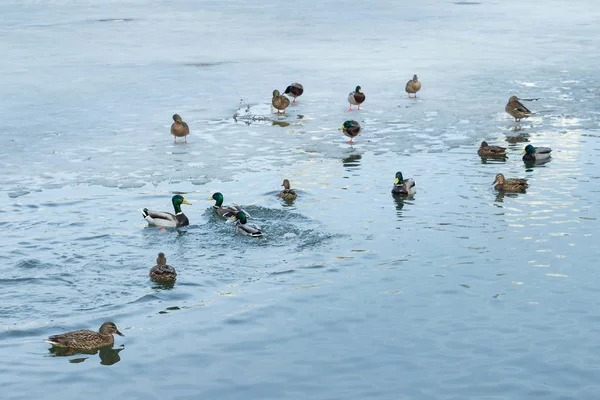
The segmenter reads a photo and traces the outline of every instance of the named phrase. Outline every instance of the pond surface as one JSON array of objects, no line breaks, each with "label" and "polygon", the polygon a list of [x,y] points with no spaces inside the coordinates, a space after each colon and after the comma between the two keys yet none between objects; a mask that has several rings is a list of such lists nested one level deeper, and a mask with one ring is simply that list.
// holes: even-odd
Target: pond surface
[{"label": "pond surface", "polygon": [[[593,399],[599,391],[597,286],[600,129],[597,40],[600,12],[593,1],[547,1],[544,6],[510,0],[499,2],[308,2],[110,1],[97,3],[60,0],[46,2],[9,0],[0,5],[1,94],[0,159],[0,235],[4,258],[0,283],[0,382],[3,398],[349,399]],[[116,338],[114,348],[90,353],[55,355],[43,340],[51,335],[77,329],[95,329],[109,319],[126,335]],[[216,190],[224,194],[226,204],[241,204],[265,233],[263,239],[235,235],[233,224],[215,217],[208,199]],[[169,198],[181,192],[192,205],[183,205],[190,226],[164,230],[148,227],[139,209],[173,210]],[[306,92],[280,117],[270,113],[271,93],[296,81],[303,83]],[[173,288],[152,284],[147,275],[161,251],[179,274]],[[516,124],[503,110],[510,95],[539,99],[526,104],[537,114]],[[491,187],[496,174],[529,179],[527,193],[499,194]],[[553,147],[551,162],[525,167],[520,156],[526,144]],[[396,170],[416,180],[417,194],[403,200],[390,195]],[[174,144],[169,132],[173,113],[179,113],[192,129],[187,144]],[[481,160],[476,153],[482,140],[509,148],[506,161]],[[359,84],[367,96],[360,111],[347,112],[346,97]],[[363,127],[352,146],[337,128],[350,117]],[[276,198],[285,177],[300,194],[292,204]],[[403,86],[416,73],[424,86],[416,99],[408,99]]]}]

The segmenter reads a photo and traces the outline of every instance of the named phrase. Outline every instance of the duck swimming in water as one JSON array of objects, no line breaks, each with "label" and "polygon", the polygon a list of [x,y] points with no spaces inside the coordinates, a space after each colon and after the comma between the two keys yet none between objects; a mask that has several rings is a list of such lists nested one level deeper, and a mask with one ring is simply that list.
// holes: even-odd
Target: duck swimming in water
[{"label": "duck swimming in water", "polygon": [[191,204],[180,195],[176,195],[172,197],[172,203],[174,208],[175,214],[167,213],[169,212],[154,211],[144,208],[142,211],[142,215],[149,225],[160,227],[180,227],[189,225],[189,221],[186,215],[182,212],[181,207],[182,204],[190,205]]},{"label": "duck swimming in water", "polygon": [[101,347],[110,346],[114,345],[114,339],[113,334],[124,336],[117,328],[113,322],[104,322],[101,326],[98,332],[86,329],[74,331],[56,335],[50,336],[46,341],[54,346],[75,349],[90,350],[97,349]]}]

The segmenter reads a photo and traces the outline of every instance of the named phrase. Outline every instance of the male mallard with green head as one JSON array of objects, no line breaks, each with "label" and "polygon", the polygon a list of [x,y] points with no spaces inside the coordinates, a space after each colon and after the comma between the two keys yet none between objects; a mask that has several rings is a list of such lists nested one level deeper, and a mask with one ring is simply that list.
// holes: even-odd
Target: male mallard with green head
[{"label": "male mallard with green head", "polygon": [[416,183],[412,178],[406,179],[403,178],[403,174],[399,171],[397,171],[395,177],[394,184],[391,193],[395,196],[404,196],[411,195],[416,193]]},{"label": "male mallard with green head", "polygon": [[526,179],[510,178],[506,179],[503,174],[500,173],[496,175],[495,180],[492,185],[496,185],[494,187],[495,190],[507,192],[524,192],[529,186]]},{"label": "male mallard with green head", "polygon": [[173,118],[174,122],[171,126],[171,133],[174,137],[174,143],[177,144],[177,137],[184,137],[184,143],[187,143],[187,138],[186,138],[189,133],[189,128],[187,123],[183,121],[181,117],[177,114],[174,114],[172,118]]},{"label": "male mallard with green head", "polygon": [[527,118],[533,113],[520,102],[517,96],[511,96],[508,101],[505,107],[505,111],[513,117],[515,118],[515,122],[519,122],[523,118]]},{"label": "male mallard with green head", "polygon": [[354,120],[348,120],[344,122],[344,124],[337,130],[342,130],[344,135],[350,138],[351,139],[347,142],[349,143],[353,143],[353,138],[359,135],[361,128],[358,122]]},{"label": "male mallard with green head", "polygon": [[155,282],[173,282],[176,278],[177,274],[173,266],[167,265],[167,260],[164,253],[160,252],[157,258],[156,265],[151,268],[149,272],[150,279]]},{"label": "male mallard with green head", "polygon": [[296,200],[297,196],[296,192],[292,189],[290,187],[290,183],[288,179],[284,179],[282,185],[284,188],[277,196],[287,201],[291,201]]},{"label": "male mallard with green head", "polygon": [[477,153],[480,157],[485,158],[506,158],[506,148],[500,146],[490,145],[485,141],[482,141],[481,145]]},{"label": "male mallard with green head", "polygon": [[294,97],[292,102],[294,103],[296,102],[296,98],[302,95],[303,93],[303,86],[299,83],[295,82],[288,86],[284,92],[284,94]]},{"label": "male mallard with green head", "polygon": [[409,99],[413,93],[415,98],[417,97],[416,93],[421,89],[421,84],[419,80],[418,79],[417,75],[414,75],[413,78],[406,83],[405,91],[409,94],[408,95]]},{"label": "male mallard with green head", "polygon": [[142,209],[143,218],[147,221],[149,225],[160,227],[180,227],[189,225],[189,221],[186,215],[181,210],[181,205],[184,204],[190,205],[191,204],[180,195],[176,195],[172,197],[172,203],[174,208],[175,214],[172,214],[167,212],[153,211],[146,208]]},{"label": "male mallard with green head", "polygon": [[230,219],[236,221],[236,231],[243,235],[247,235],[255,237],[259,237],[263,235],[260,229],[257,225],[253,224],[247,222],[247,216],[243,211],[239,211]]},{"label": "male mallard with green head", "polygon": [[47,339],[45,341],[57,347],[87,350],[92,350],[107,346],[112,346],[114,343],[114,339],[113,334],[124,336],[117,328],[113,322],[104,322],[98,332],[90,330],[79,330],[51,336]]},{"label": "male mallard with green head", "polygon": [[281,110],[285,115],[285,109],[290,105],[290,101],[289,100],[285,95],[281,95],[279,91],[274,89],[273,93],[272,102],[273,109],[277,110],[278,115],[279,114]]},{"label": "male mallard with green head", "polygon": [[[223,206],[224,196],[219,192],[215,192],[208,200],[214,200],[215,204],[213,208],[216,214],[224,218],[230,218],[235,216],[237,212],[242,211],[246,212],[237,205],[229,206]],[[246,213],[249,218],[250,215]]]},{"label": "male mallard with green head", "polygon": [[535,147],[529,143],[525,148],[522,154],[523,154],[522,160],[526,162],[534,162],[547,161],[551,157],[551,153],[552,149],[548,147]]},{"label": "male mallard with green head", "polygon": [[350,104],[348,111],[352,111],[352,105],[356,105],[358,106],[358,110],[360,110],[360,104],[361,104],[365,101],[366,97],[364,93],[362,91],[361,86],[357,86],[354,91],[349,93],[348,97],[348,101]]}]

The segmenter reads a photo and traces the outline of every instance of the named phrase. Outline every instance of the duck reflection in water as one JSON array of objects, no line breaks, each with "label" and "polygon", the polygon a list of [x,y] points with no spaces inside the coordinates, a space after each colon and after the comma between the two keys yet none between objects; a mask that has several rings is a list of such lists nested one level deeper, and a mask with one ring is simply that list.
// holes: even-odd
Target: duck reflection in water
[{"label": "duck reflection in water", "polygon": [[360,165],[360,160],[362,159],[362,155],[358,154],[351,154],[342,159],[343,166],[349,170],[356,169],[361,166]]},{"label": "duck reflection in water", "polygon": [[527,133],[521,133],[523,134],[515,135],[507,135],[505,139],[508,143],[522,143],[529,142],[530,135]]},{"label": "duck reflection in water", "polygon": [[[92,355],[99,354],[100,360],[100,364],[105,365],[111,365],[115,364],[121,360],[119,354],[124,348],[123,346],[117,348],[113,348],[110,346],[103,347],[99,349],[92,350],[80,349],[75,349],[63,347],[52,346],[49,350],[54,356],[61,357],[66,357],[81,354]],[[71,363],[82,363],[90,357],[79,357],[68,360]]]}]

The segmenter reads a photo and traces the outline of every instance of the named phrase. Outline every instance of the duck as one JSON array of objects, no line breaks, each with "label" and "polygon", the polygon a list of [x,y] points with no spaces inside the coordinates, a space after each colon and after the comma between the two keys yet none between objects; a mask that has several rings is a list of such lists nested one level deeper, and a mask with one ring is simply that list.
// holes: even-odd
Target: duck
[{"label": "duck", "polygon": [[277,114],[278,113],[282,110],[285,115],[285,109],[290,105],[290,101],[289,100],[285,95],[281,95],[279,91],[278,90],[274,90],[273,92],[272,103],[273,108],[277,110]]},{"label": "duck", "polygon": [[246,213],[242,211],[238,211],[231,219],[236,221],[236,231],[241,234],[254,237],[259,237],[263,235],[259,227],[255,224],[247,223],[247,217]]},{"label": "duck", "polygon": [[353,138],[359,135],[361,128],[358,122],[354,120],[348,120],[343,123],[343,125],[337,130],[342,130],[344,135],[350,138],[350,140],[346,143],[353,143]]},{"label": "duck", "polygon": [[513,117],[515,118],[515,122],[519,122],[523,118],[527,118],[533,113],[529,109],[522,104],[517,96],[511,96],[508,101],[505,107],[505,111]]},{"label": "duck", "polygon": [[184,143],[187,143],[187,138],[186,138],[189,133],[189,128],[187,123],[182,120],[181,116],[174,114],[172,118],[173,118],[174,122],[171,126],[171,133],[174,137],[174,144],[177,144],[177,137],[184,137]]},{"label": "duck", "polygon": [[365,101],[366,97],[364,93],[362,91],[361,86],[356,86],[355,90],[354,91],[349,93],[348,97],[348,101],[350,104],[348,111],[352,111],[352,105],[356,105],[358,106],[358,110],[360,110],[360,104],[361,104]]},{"label": "duck", "polygon": [[241,211],[245,212],[247,217],[251,216],[243,210],[243,209],[236,205],[230,206],[223,206],[224,197],[220,192],[216,192],[208,199],[216,202],[213,208],[216,214],[224,218],[231,218],[235,216],[237,212]]},{"label": "duck", "polygon": [[506,148],[500,146],[490,145],[485,141],[482,141],[477,153],[480,157],[485,158],[506,158]]},{"label": "duck", "polygon": [[415,182],[412,178],[404,179],[402,172],[398,171],[395,176],[394,184],[391,193],[395,196],[404,196],[411,195],[416,193]]},{"label": "duck", "polygon": [[297,198],[297,194],[294,190],[290,188],[290,183],[288,179],[284,179],[282,185],[284,188],[277,196],[287,201],[292,201],[296,199]]},{"label": "duck", "polygon": [[160,252],[157,258],[156,265],[151,268],[149,272],[150,279],[155,282],[171,282],[175,280],[177,275],[175,268],[167,264],[167,260],[164,253]]},{"label": "duck", "polygon": [[551,153],[552,149],[548,147],[535,147],[529,143],[522,153],[523,155],[522,160],[526,162],[534,162],[547,161],[551,157]]},{"label": "duck", "polygon": [[421,89],[421,84],[419,80],[418,79],[417,75],[414,75],[413,78],[406,83],[405,91],[409,94],[408,95],[409,99],[413,93],[415,98],[417,97],[416,93]]},{"label": "duck", "polygon": [[284,92],[284,94],[293,97],[293,101],[291,102],[295,103],[296,102],[296,98],[301,96],[303,93],[303,86],[299,83],[295,82],[288,86]]},{"label": "duck", "polygon": [[495,180],[492,185],[496,185],[494,187],[495,190],[506,192],[524,192],[529,186],[526,179],[510,178],[506,179],[502,173],[496,174]]},{"label": "duck", "polygon": [[104,322],[101,326],[98,332],[90,330],[84,329],[51,336],[47,339],[45,341],[56,347],[58,347],[87,350],[92,350],[107,346],[112,346],[114,343],[114,339],[113,334],[124,336],[113,322]]},{"label": "duck", "polygon": [[172,203],[174,208],[175,214],[172,214],[168,212],[155,211],[149,210],[146,208],[142,209],[142,215],[149,225],[160,227],[180,227],[189,225],[189,219],[181,210],[181,205],[183,204],[192,205],[180,195],[176,195],[172,197]]}]

